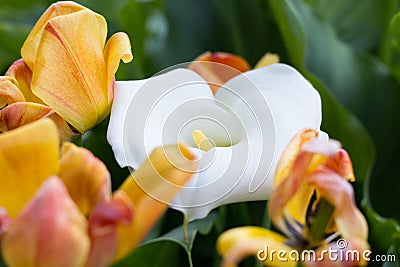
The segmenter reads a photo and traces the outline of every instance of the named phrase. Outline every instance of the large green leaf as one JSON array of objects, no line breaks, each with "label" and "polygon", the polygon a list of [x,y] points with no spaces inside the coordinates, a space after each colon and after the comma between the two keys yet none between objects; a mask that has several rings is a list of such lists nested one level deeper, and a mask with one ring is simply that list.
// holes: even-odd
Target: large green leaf
[{"label": "large green leaf", "polygon": [[[399,157],[397,152],[400,148],[400,143],[395,141],[394,137],[400,135],[400,126],[396,122],[400,121],[400,114],[397,103],[400,99],[399,84],[391,77],[389,72],[377,58],[364,53],[339,39],[334,27],[329,22],[316,15],[313,10],[302,1],[269,1],[275,16],[286,46],[291,62],[307,76],[317,77],[325,86],[343,105],[357,116],[367,128],[377,148],[376,164],[370,179],[365,180],[365,207],[374,207],[381,214],[390,217],[400,218],[400,203],[397,196],[400,183],[398,178],[397,165]],[[372,146],[366,133],[354,129],[362,128],[356,119],[345,124],[335,117],[335,109],[330,108],[324,109],[324,125],[333,123],[342,129],[337,138],[342,141],[352,157],[358,179],[368,178],[369,173],[373,158],[373,150],[365,149]],[[371,212],[368,217],[370,220],[372,236],[378,237],[379,233],[374,230],[382,228],[381,221]],[[321,89],[320,85],[314,83],[319,90],[323,98],[323,106],[327,103],[325,97],[328,93]],[[338,130],[330,127],[325,128],[331,133]],[[391,227],[393,234],[397,234],[397,227]],[[389,243],[380,248],[386,251]]]}]

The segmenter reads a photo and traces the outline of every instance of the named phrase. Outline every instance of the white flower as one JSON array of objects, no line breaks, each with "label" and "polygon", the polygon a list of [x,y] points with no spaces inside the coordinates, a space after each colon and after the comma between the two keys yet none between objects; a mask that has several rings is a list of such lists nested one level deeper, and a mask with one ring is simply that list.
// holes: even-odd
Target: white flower
[{"label": "white flower", "polygon": [[208,84],[196,73],[187,69],[177,69],[142,81],[116,81],[115,86],[115,94],[107,136],[119,165],[136,169],[147,157],[154,148],[180,142],[186,143],[197,156],[198,168],[186,186],[182,188],[170,206],[183,212],[189,220],[205,217],[211,210],[221,205],[236,202],[268,199],[271,193],[275,167],[282,152],[292,136],[302,129],[306,128],[319,129],[321,122],[321,103],[319,94],[303,76],[290,66],[282,64],[274,64],[269,66],[249,71],[233,78],[225,84],[214,96]]}]

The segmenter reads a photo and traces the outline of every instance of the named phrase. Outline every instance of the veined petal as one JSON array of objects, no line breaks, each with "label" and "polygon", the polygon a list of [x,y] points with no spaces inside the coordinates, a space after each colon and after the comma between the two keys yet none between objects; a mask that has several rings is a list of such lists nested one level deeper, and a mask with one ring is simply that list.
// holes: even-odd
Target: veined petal
[{"label": "veined petal", "polygon": [[89,233],[91,240],[91,248],[86,267],[105,267],[110,265],[114,259],[118,243],[117,227],[121,225],[130,225],[133,218],[133,204],[123,190],[119,190],[114,193],[113,198],[110,202],[104,202],[97,205],[91,214],[89,221]]},{"label": "veined petal", "polygon": [[[290,254],[293,249],[285,244],[287,240],[284,236],[264,228],[250,226],[246,226],[228,230],[219,237],[217,241],[217,249],[223,258],[221,265],[223,267],[236,267],[240,261],[247,257],[252,255],[256,256],[259,260],[262,259],[265,266],[280,267],[297,266],[297,258]],[[275,251],[275,253],[271,253],[271,251]]]},{"label": "veined petal", "polygon": [[87,221],[70,198],[61,180],[56,177],[50,177],[42,186],[11,224],[8,230],[3,237],[1,244],[4,260],[9,266],[18,267],[44,267],[49,266],[72,267],[78,267],[83,266],[89,251],[89,239],[87,235]]},{"label": "veined petal", "polygon": [[40,186],[44,180],[58,172],[59,142],[56,126],[50,119],[44,119],[39,121],[0,135],[0,168],[2,171],[2,185],[0,188],[0,207],[5,207],[12,218],[16,217],[28,201],[34,194]]},{"label": "veined petal", "polygon": [[19,90],[17,81],[13,78],[8,76],[0,76],[0,110],[6,105],[8,105],[17,102],[21,102],[25,101],[25,100],[24,96],[20,90]]},{"label": "veined petal", "polygon": [[32,91],[69,123],[82,133],[94,126],[108,114],[109,108],[109,85],[107,81],[107,70],[103,55],[104,42],[107,30],[104,18],[89,10],[83,10],[70,14],[56,17],[49,21],[43,31],[41,41],[37,53],[35,66],[33,70]]},{"label": "veined petal", "polygon": [[71,143],[65,142],[62,147],[60,162],[59,176],[65,184],[71,197],[75,202],[83,214],[88,215],[98,203],[109,201],[111,196],[111,181],[110,175],[104,163],[97,158],[88,150],[82,147],[78,147]]},{"label": "veined petal", "polygon": [[120,59],[125,63],[131,62],[133,58],[129,37],[126,33],[120,32],[112,35],[107,42],[104,53],[104,57],[106,62],[107,70],[107,84],[109,87],[109,103],[110,105],[113,98],[113,86],[112,81],[113,83],[114,76],[117,71],[119,65]]},{"label": "veined petal", "polygon": [[350,240],[361,240],[366,241],[368,236],[368,226],[366,220],[362,214],[358,209],[355,202],[353,189],[350,183],[333,171],[327,168],[321,168],[308,177],[308,183],[315,186],[319,196],[327,200],[334,208],[333,219],[337,226],[339,232],[343,238]]},{"label": "veined petal", "polygon": [[22,57],[31,70],[35,64],[37,51],[39,47],[43,30],[48,22],[55,17],[60,16],[79,11],[86,8],[74,2],[70,1],[61,1],[51,5],[42,15],[37,22],[26,39],[21,49],[21,53]]},{"label": "veined petal", "polygon": [[47,106],[30,102],[16,102],[6,107],[0,111],[0,131],[4,132],[15,129],[23,125],[36,121],[49,115],[53,110]]},{"label": "veined petal", "polygon": [[4,132],[12,130],[24,125],[38,120],[44,118],[50,118],[56,125],[59,135],[61,142],[70,140],[77,135],[69,126],[65,120],[63,119],[49,107],[44,105],[30,102],[18,102],[10,105],[1,110],[0,111],[0,131]]},{"label": "veined petal", "polygon": [[215,94],[222,85],[229,80],[234,77],[238,75],[251,69],[249,64],[246,60],[241,57],[237,55],[232,54],[223,52],[218,52],[212,53],[208,51],[195,58],[188,68],[196,72],[208,82],[214,94]]},{"label": "veined petal", "polygon": [[120,226],[118,233],[118,247],[116,259],[120,259],[132,250],[146,235],[151,230],[155,223],[168,207],[168,204],[174,196],[189,179],[196,167],[193,161],[194,157],[187,148],[180,144],[157,148],[153,151],[148,158],[133,175],[128,177],[119,189],[125,192],[132,202],[135,210],[135,215],[132,223],[128,226]]},{"label": "veined petal", "polygon": [[18,82],[18,86],[19,90],[23,93],[25,99],[24,101],[37,103],[42,104],[44,104],[43,101],[33,94],[31,90],[32,72],[30,68],[28,66],[23,59],[18,59],[10,66],[5,75],[12,77]]}]

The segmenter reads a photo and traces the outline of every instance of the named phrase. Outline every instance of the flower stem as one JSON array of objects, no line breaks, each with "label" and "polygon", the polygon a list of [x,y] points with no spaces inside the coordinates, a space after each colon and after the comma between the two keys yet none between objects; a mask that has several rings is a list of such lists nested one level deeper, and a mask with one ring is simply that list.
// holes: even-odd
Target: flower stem
[{"label": "flower stem", "polygon": [[323,238],[325,234],[325,230],[329,222],[331,217],[334,210],[334,207],[324,199],[322,198],[321,198],[318,205],[315,216],[314,216],[310,219],[308,223],[309,225],[309,230],[311,237],[311,243],[318,242]]}]

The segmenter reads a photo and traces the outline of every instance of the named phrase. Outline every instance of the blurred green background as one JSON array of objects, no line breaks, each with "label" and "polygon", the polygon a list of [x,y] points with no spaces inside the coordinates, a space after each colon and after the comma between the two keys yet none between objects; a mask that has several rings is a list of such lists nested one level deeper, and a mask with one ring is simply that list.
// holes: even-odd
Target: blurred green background
[{"label": "blurred green background", "polygon": [[[323,128],[332,137],[341,141],[352,157],[357,179],[355,186],[357,203],[368,219],[370,230],[370,242],[374,253],[395,253],[400,262],[400,143],[398,139],[400,135],[400,16],[396,16],[400,5],[399,0],[263,0],[194,0],[145,0],[141,1],[123,0],[105,1],[83,0],[77,2],[103,15],[107,20],[109,27],[109,35],[118,31],[126,31],[131,38],[134,60],[131,64],[121,64],[116,79],[139,79],[151,76],[166,67],[191,60],[204,51],[223,51],[238,54],[246,59],[253,65],[267,51],[280,54],[281,61],[297,68],[320,92],[323,105]],[[187,266],[218,266],[220,260],[215,251],[215,241],[219,233],[230,227],[249,224],[269,226],[268,217],[265,213],[265,202],[254,202],[229,205],[218,209],[205,219],[191,224],[189,230],[191,241],[188,245],[182,240],[182,215],[169,210],[150,235],[145,243],[129,257],[116,265],[121,266]],[[15,0],[11,1],[0,0],[0,70],[3,74],[10,64],[20,57],[20,47],[36,21],[52,1]],[[83,145],[89,148],[106,163],[112,174],[115,188],[126,176],[129,171],[118,168],[105,138],[107,119],[84,136]],[[371,262],[369,266],[400,266],[399,263],[383,263]],[[257,266],[253,259],[247,259],[240,266]]]}]

